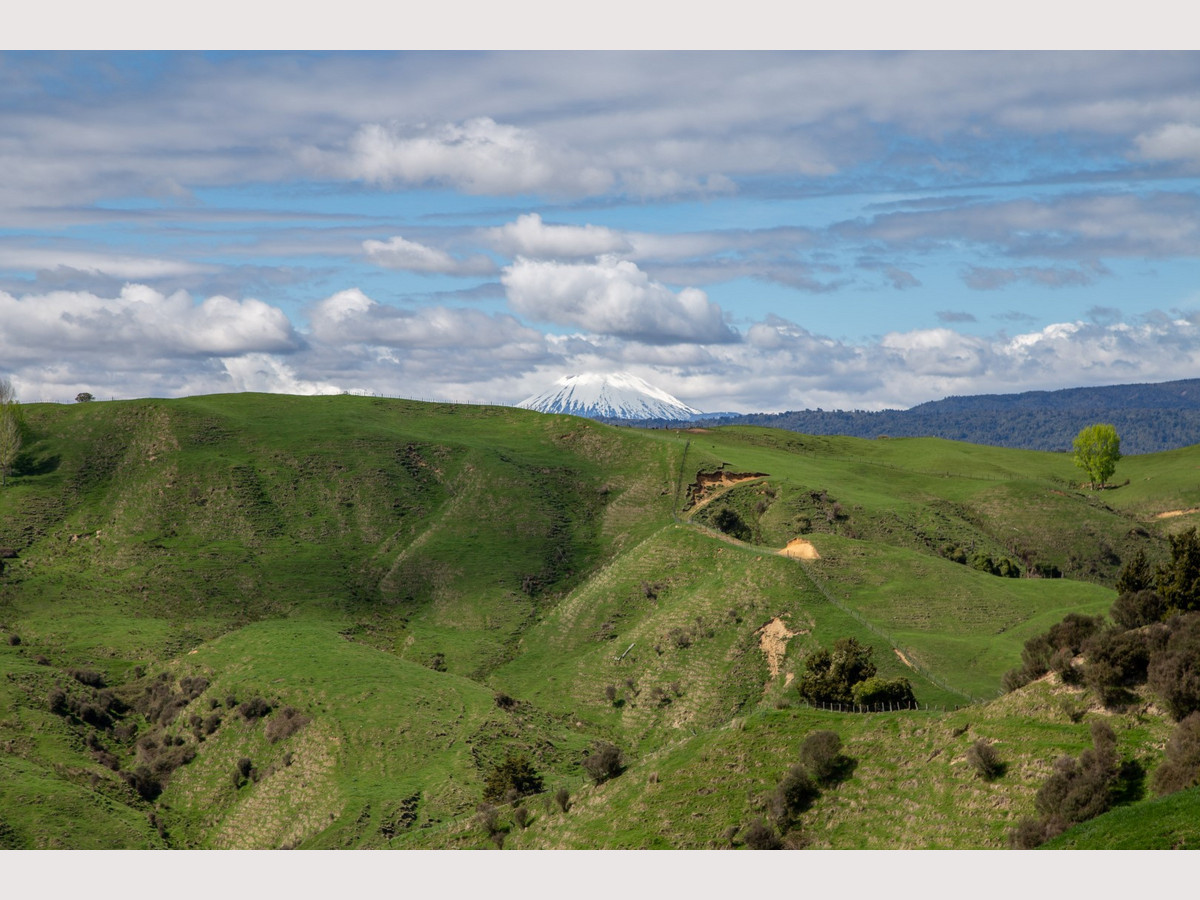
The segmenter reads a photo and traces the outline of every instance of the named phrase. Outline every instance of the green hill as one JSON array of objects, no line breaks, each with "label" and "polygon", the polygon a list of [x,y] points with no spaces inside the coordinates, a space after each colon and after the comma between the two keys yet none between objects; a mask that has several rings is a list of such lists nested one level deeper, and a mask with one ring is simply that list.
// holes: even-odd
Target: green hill
[{"label": "green hill", "polygon": [[[1119,711],[1101,710],[1087,691],[1046,679],[1001,696],[1001,675],[1020,663],[1023,643],[1070,613],[1107,613],[1120,567],[1139,549],[1155,560],[1167,556],[1166,535],[1187,527],[1200,503],[1200,447],[1121,460],[1116,490],[1088,492],[1067,456],[922,439],[861,440],[748,428],[641,431],[505,408],[448,406],[367,398],[246,395],[26,407],[25,449],[0,497],[0,547],[14,550],[0,577],[0,847],[83,847],[716,847],[742,843],[738,829],[766,813],[768,797],[813,730],[837,732],[846,758],[841,776],[798,819],[809,847],[999,847],[1058,757],[1087,747],[1090,719],[1118,722],[1122,752],[1153,769],[1170,728],[1148,697]],[[910,680],[920,709],[860,715],[806,707],[795,689],[809,655],[849,636],[869,647],[880,678]],[[523,757],[543,779],[524,829],[504,805],[490,837],[476,810],[498,764]],[[997,744],[1007,769],[992,783],[977,779],[963,755],[980,736]],[[599,742],[612,742],[624,756],[620,776],[594,785],[582,765]],[[998,577],[997,570],[1064,577]]]}]

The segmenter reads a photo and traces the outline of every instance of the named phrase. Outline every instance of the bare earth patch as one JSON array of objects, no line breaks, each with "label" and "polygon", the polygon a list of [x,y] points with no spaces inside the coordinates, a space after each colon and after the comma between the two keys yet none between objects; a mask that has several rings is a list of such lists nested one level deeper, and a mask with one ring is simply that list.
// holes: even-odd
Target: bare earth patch
[{"label": "bare earth patch", "polygon": [[1196,513],[1200,512],[1200,508],[1189,508],[1191,509],[1179,510],[1166,511],[1158,514],[1153,518],[1162,519],[1177,517]]},{"label": "bare earth patch", "polygon": [[901,650],[897,648],[894,648],[894,652],[898,657],[907,667],[911,668],[915,668],[913,665]]},{"label": "bare earth patch", "polygon": [[790,558],[805,559],[820,559],[819,554],[812,543],[802,538],[795,538],[788,542],[787,546],[779,551],[779,555]]},{"label": "bare earth patch", "polygon": [[759,629],[760,641],[760,648],[766,657],[772,679],[778,675],[781,663],[786,653],[787,641],[798,633],[790,631],[778,616]]}]

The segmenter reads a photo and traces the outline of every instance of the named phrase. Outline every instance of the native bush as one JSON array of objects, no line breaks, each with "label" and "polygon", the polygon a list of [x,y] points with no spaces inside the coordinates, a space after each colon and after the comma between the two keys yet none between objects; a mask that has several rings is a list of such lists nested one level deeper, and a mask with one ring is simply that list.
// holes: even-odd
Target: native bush
[{"label": "native bush", "polygon": [[570,791],[565,787],[561,787],[555,792],[554,799],[559,808],[562,813],[568,812],[570,805]]},{"label": "native bush", "polygon": [[1091,727],[1093,747],[1083,751],[1077,760],[1066,755],[1055,762],[1053,772],[1035,795],[1035,807],[1042,816],[1049,837],[1061,832],[1071,825],[1090,819],[1106,811],[1112,806],[1122,772],[1120,762],[1116,752],[1116,738],[1110,726],[1102,722],[1094,722]]},{"label": "native bush", "polygon": [[760,819],[756,819],[744,827],[742,831],[742,841],[747,848],[753,850],[777,850],[782,849],[782,844],[775,830]]},{"label": "native bush", "polygon": [[123,771],[119,773],[122,779],[137,792],[141,799],[150,802],[154,801],[162,792],[162,784],[146,765],[139,765],[135,769]]},{"label": "native bush", "polygon": [[836,640],[831,650],[822,648],[809,654],[805,661],[805,670],[797,680],[797,690],[801,697],[811,703],[833,703],[850,704],[854,702],[853,686],[876,675],[876,668],[872,660],[873,648],[860,643],[853,637]]},{"label": "native bush", "polygon": [[588,776],[598,785],[619,775],[623,770],[623,763],[621,751],[617,746],[609,742],[601,741],[596,744],[593,752],[585,758],[582,765]]},{"label": "native bush", "polygon": [[75,668],[72,668],[67,671],[70,676],[80,683],[91,687],[100,688],[105,686],[105,679],[103,674],[95,671]]},{"label": "native bush", "polygon": [[486,776],[483,797],[485,801],[497,801],[511,798],[516,799],[533,794],[540,793],[543,789],[543,779],[536,771],[528,757],[524,753],[513,754],[509,753],[502,762],[493,766]]},{"label": "native bush", "polygon": [[872,708],[877,708],[888,704],[905,705],[915,703],[915,697],[911,684],[907,678],[899,677],[889,680],[873,676],[854,685],[851,693],[853,702],[857,705]]},{"label": "native bush", "polygon": [[1135,629],[1161,620],[1168,609],[1160,595],[1152,589],[1143,589],[1138,591],[1121,593],[1111,609],[1110,614],[1116,623],[1126,629]]},{"label": "native bush", "polygon": [[1188,788],[1200,783],[1200,712],[1193,712],[1179,722],[1169,739],[1165,749],[1165,760],[1154,774],[1153,785],[1156,794],[1164,795]]},{"label": "native bush", "polygon": [[847,760],[841,753],[841,739],[836,733],[826,730],[811,732],[800,745],[799,754],[801,762],[818,783],[827,784],[833,781],[840,772]]},{"label": "native bush", "polygon": [[271,712],[272,708],[270,704],[259,695],[249,700],[245,701],[238,706],[237,710],[247,722],[253,721],[266,716]]},{"label": "native bush", "polygon": [[1137,631],[1124,631],[1118,628],[1109,628],[1095,634],[1085,642],[1084,651],[1086,659],[1083,676],[1086,684],[1100,696],[1106,705],[1111,705],[1125,698],[1128,693],[1126,689],[1146,682],[1149,660],[1149,652],[1145,636]]},{"label": "native bush", "polygon": [[1179,721],[1200,708],[1200,615],[1193,614],[1172,619],[1169,624],[1170,634],[1164,648],[1152,653],[1147,673],[1149,686],[1163,701],[1173,718]]},{"label": "native bush", "polygon": [[810,806],[820,793],[818,786],[806,768],[801,764],[791,766],[769,797],[767,804],[770,818],[781,832],[786,832],[796,817]]},{"label": "native bush", "polygon": [[980,738],[969,747],[966,753],[966,760],[978,776],[985,781],[991,781],[1003,774],[1004,766],[994,745],[985,739]]}]

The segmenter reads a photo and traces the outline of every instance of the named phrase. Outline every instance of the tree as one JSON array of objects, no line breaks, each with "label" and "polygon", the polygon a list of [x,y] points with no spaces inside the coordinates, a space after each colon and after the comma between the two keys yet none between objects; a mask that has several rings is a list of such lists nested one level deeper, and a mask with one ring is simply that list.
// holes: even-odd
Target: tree
[{"label": "tree", "polygon": [[7,476],[20,451],[22,440],[22,418],[14,389],[8,377],[0,378],[0,488],[6,484]]},{"label": "tree", "polygon": [[92,394],[88,392],[81,392],[76,395],[75,400],[77,402],[88,402],[93,400],[94,398]]},{"label": "tree", "polygon": [[1074,440],[1074,460],[1076,465],[1087,473],[1092,489],[1100,487],[1113,475],[1117,461],[1121,458],[1119,437],[1114,426],[1110,424],[1096,424],[1083,428]]}]

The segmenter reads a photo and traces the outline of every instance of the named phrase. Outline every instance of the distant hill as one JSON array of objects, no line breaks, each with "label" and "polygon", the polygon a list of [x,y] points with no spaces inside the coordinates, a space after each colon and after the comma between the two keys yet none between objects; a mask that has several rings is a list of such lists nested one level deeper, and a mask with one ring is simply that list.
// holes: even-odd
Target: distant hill
[{"label": "distant hill", "polygon": [[712,424],[761,425],[809,434],[867,437],[936,437],[994,446],[1052,451],[1069,451],[1077,431],[1090,424],[1107,421],[1117,428],[1124,454],[1145,454],[1200,444],[1200,378],[1153,384],[1139,384],[969,396],[952,396],[904,410],[862,411],[799,410],[775,414],[752,414],[726,418]]}]

